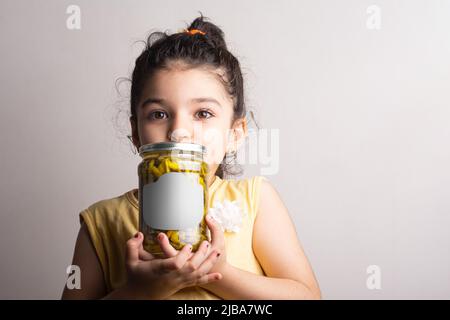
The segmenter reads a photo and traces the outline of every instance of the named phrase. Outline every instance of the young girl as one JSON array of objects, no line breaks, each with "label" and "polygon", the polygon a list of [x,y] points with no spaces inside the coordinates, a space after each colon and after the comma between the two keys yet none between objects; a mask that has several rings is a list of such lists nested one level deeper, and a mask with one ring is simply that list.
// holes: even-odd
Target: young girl
[{"label": "young girl", "polygon": [[[207,181],[209,188],[208,206],[229,201],[238,205],[244,214],[239,230],[224,229],[218,220],[206,219],[212,241],[204,241],[194,254],[188,244],[178,251],[171,246],[166,235],[161,233],[158,240],[165,257],[157,259],[143,249],[143,234],[138,231],[138,189],[133,189],[118,197],[97,202],[80,213],[81,226],[76,243],[72,264],[81,267],[81,289],[64,289],[63,299],[133,298],[145,299],[320,299],[320,291],[312,270],[297,238],[295,228],[279,195],[267,180],[261,176],[240,180],[225,180],[227,154],[235,154],[236,148],[248,132],[246,124],[242,75],[239,62],[228,50],[221,30],[200,15],[186,30],[170,35],[157,32],[149,37],[146,48],[138,58],[132,75],[131,98],[131,123],[133,144],[138,148],[145,144],[168,141],[193,142],[197,127],[201,127],[201,133],[196,141],[206,146],[208,152],[222,161],[207,160],[210,169]],[[206,132],[217,132],[221,138],[208,139]],[[151,41],[156,34],[160,38]]]}]

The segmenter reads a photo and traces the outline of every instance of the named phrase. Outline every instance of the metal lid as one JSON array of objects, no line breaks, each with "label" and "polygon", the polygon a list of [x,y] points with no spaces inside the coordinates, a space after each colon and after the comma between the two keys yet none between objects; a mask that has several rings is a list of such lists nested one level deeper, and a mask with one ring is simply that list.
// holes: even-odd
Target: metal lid
[{"label": "metal lid", "polygon": [[202,145],[198,144],[190,143],[165,142],[164,142],[160,142],[162,143],[158,143],[148,144],[144,145],[139,148],[139,154],[142,155],[143,153],[155,151],[172,150],[188,151],[204,153],[206,152],[206,147]]}]

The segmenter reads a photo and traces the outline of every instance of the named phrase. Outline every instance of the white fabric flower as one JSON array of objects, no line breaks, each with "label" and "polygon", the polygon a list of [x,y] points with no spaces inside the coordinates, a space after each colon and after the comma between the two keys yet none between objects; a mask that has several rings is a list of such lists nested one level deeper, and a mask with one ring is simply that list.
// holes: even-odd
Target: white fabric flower
[{"label": "white fabric flower", "polygon": [[239,232],[242,225],[243,220],[246,214],[246,212],[241,209],[241,207],[236,200],[234,201],[225,200],[222,202],[215,201],[213,207],[208,209],[208,215],[212,217],[225,231],[230,232]]}]

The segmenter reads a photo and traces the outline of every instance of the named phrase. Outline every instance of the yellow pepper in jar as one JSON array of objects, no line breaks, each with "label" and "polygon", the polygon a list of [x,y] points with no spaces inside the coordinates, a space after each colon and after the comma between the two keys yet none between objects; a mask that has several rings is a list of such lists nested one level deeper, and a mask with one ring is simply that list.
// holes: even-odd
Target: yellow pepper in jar
[{"label": "yellow pepper in jar", "polygon": [[199,179],[196,179],[203,191],[203,207],[202,218],[196,227],[179,230],[161,230],[144,224],[142,217],[142,212],[140,212],[140,228],[143,232],[145,237],[144,244],[144,248],[151,253],[157,256],[161,256],[162,252],[156,237],[161,232],[166,234],[170,243],[175,249],[180,250],[187,244],[191,244],[195,253],[202,241],[207,240],[206,225],[204,218],[207,212],[207,193],[206,176],[208,172],[208,166],[198,154],[188,153],[196,156],[190,158],[185,156],[173,156],[170,152],[166,151],[158,150],[158,152],[150,153],[149,157],[143,157],[144,159],[139,166],[138,171],[140,179],[140,190],[141,194],[144,185],[157,182],[162,175],[173,172],[197,175]]}]

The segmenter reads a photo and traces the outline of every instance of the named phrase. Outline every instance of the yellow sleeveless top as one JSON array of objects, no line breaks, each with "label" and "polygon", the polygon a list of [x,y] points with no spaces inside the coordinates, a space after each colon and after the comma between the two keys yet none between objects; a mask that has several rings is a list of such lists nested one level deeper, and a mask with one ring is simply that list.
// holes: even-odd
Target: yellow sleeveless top
[{"label": "yellow sleeveless top", "polygon": [[[110,199],[103,200],[95,203],[80,213],[80,224],[83,220],[86,225],[102,268],[108,293],[126,284],[125,254],[126,242],[138,232],[139,209],[138,200],[135,195],[135,188],[120,196]],[[209,188],[208,201],[208,207],[214,206],[215,201],[221,202],[225,200],[233,201],[237,200],[242,209],[246,213],[239,232],[232,232],[224,231],[225,244],[228,263],[240,269],[260,275],[265,275],[253,252],[252,245],[252,238],[253,226],[258,209],[261,180],[266,179],[260,175],[248,179],[234,180],[222,179],[217,176]],[[167,299],[186,299],[222,299],[209,291],[197,286],[182,289]]]}]

